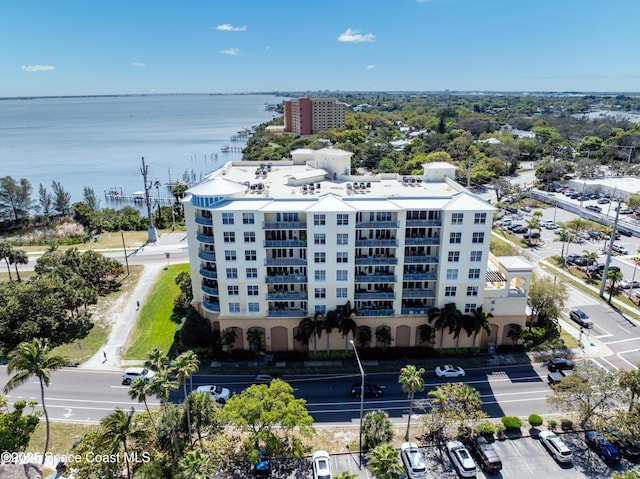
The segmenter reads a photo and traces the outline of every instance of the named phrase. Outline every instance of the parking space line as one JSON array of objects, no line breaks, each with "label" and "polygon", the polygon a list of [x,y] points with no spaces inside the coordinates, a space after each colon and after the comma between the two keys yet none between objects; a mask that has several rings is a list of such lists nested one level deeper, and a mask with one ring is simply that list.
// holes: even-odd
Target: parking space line
[{"label": "parking space line", "polygon": [[[601,357],[599,358],[608,364],[613,368],[617,370],[619,369],[618,367],[609,361],[605,358],[603,357]],[[606,369],[601,364],[600,366],[604,369]],[[594,361],[594,362],[598,363],[595,361]]]},{"label": "parking space line", "polygon": [[627,354],[635,352],[639,351],[637,350],[639,349],[634,349],[632,350],[622,351],[617,353],[617,355],[620,359],[624,361],[632,367],[632,368],[637,369],[638,369],[638,367],[623,357],[622,356],[623,354]]}]

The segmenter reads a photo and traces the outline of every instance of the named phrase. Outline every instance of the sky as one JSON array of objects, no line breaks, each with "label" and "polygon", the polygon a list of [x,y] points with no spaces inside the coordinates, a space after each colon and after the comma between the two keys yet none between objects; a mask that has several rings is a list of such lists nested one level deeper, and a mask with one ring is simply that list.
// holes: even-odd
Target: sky
[{"label": "sky", "polygon": [[223,0],[0,0],[0,97],[170,93],[230,93],[288,91],[529,91],[640,92],[640,64],[638,60],[640,0]]}]

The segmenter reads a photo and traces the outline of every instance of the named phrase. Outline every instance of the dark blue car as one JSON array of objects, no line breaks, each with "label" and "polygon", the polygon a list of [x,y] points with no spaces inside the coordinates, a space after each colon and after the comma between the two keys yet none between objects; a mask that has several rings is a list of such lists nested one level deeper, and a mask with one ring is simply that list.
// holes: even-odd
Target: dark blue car
[{"label": "dark blue car", "polygon": [[617,463],[621,461],[622,455],[619,449],[601,433],[596,431],[587,431],[585,434],[585,440],[589,447],[591,447],[606,463]]},{"label": "dark blue car", "polygon": [[256,475],[269,476],[271,473],[271,464],[269,455],[266,450],[263,449],[258,452],[258,461],[254,467],[254,474]]}]

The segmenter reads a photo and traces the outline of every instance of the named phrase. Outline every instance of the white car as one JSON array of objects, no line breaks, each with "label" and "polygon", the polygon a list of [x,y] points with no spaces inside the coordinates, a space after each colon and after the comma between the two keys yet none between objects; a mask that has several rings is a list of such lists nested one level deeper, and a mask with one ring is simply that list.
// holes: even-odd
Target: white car
[{"label": "white car", "polygon": [[640,281],[627,279],[625,279],[618,283],[618,287],[622,289],[629,289],[634,288],[632,289],[640,288]]},{"label": "white car", "polygon": [[555,230],[559,229],[559,226],[556,224],[552,222],[551,223],[547,223],[544,225],[543,226],[547,229],[551,230]]},{"label": "white car", "polygon": [[624,246],[623,245],[614,243],[612,246],[612,250],[618,253],[623,254],[629,254],[629,253],[628,249]]},{"label": "white car", "polygon": [[567,463],[572,461],[572,452],[560,438],[551,431],[540,431],[539,436],[542,443],[554,457],[559,462],[563,462]]},{"label": "white car", "polygon": [[401,445],[400,450],[401,458],[409,479],[426,479],[426,466],[424,458],[417,445],[412,442],[406,442]]},{"label": "white car", "polygon": [[216,401],[223,404],[230,398],[231,394],[229,389],[218,385],[205,385],[197,387],[196,392],[208,392],[213,396]]},{"label": "white car", "polygon": [[447,441],[446,447],[453,464],[462,477],[476,477],[478,470],[476,465],[471,455],[464,445],[459,441]]},{"label": "white car", "polygon": [[155,371],[140,367],[130,367],[125,370],[123,374],[122,384],[128,385],[137,378],[141,378],[148,382],[156,375]]},{"label": "white car", "polygon": [[454,366],[450,364],[447,364],[436,367],[435,371],[436,375],[440,378],[447,377],[447,378],[454,377],[465,377],[465,371],[460,367]]},{"label": "white car", "polygon": [[331,479],[332,477],[328,453],[323,450],[319,450],[314,453],[312,458],[313,479]]}]

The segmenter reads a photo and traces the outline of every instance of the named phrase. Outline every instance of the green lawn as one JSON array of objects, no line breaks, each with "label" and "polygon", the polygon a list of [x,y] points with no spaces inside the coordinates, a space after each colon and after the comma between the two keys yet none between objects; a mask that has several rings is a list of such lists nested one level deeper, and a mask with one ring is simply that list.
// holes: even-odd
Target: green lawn
[{"label": "green lawn", "polygon": [[155,347],[166,353],[170,350],[173,343],[175,330],[179,325],[173,315],[173,307],[174,299],[179,295],[180,291],[174,280],[180,272],[189,271],[189,264],[176,264],[164,269],[159,276],[149,295],[142,306],[139,316],[130,335],[126,351],[123,355],[123,359],[144,359],[150,350]]}]

